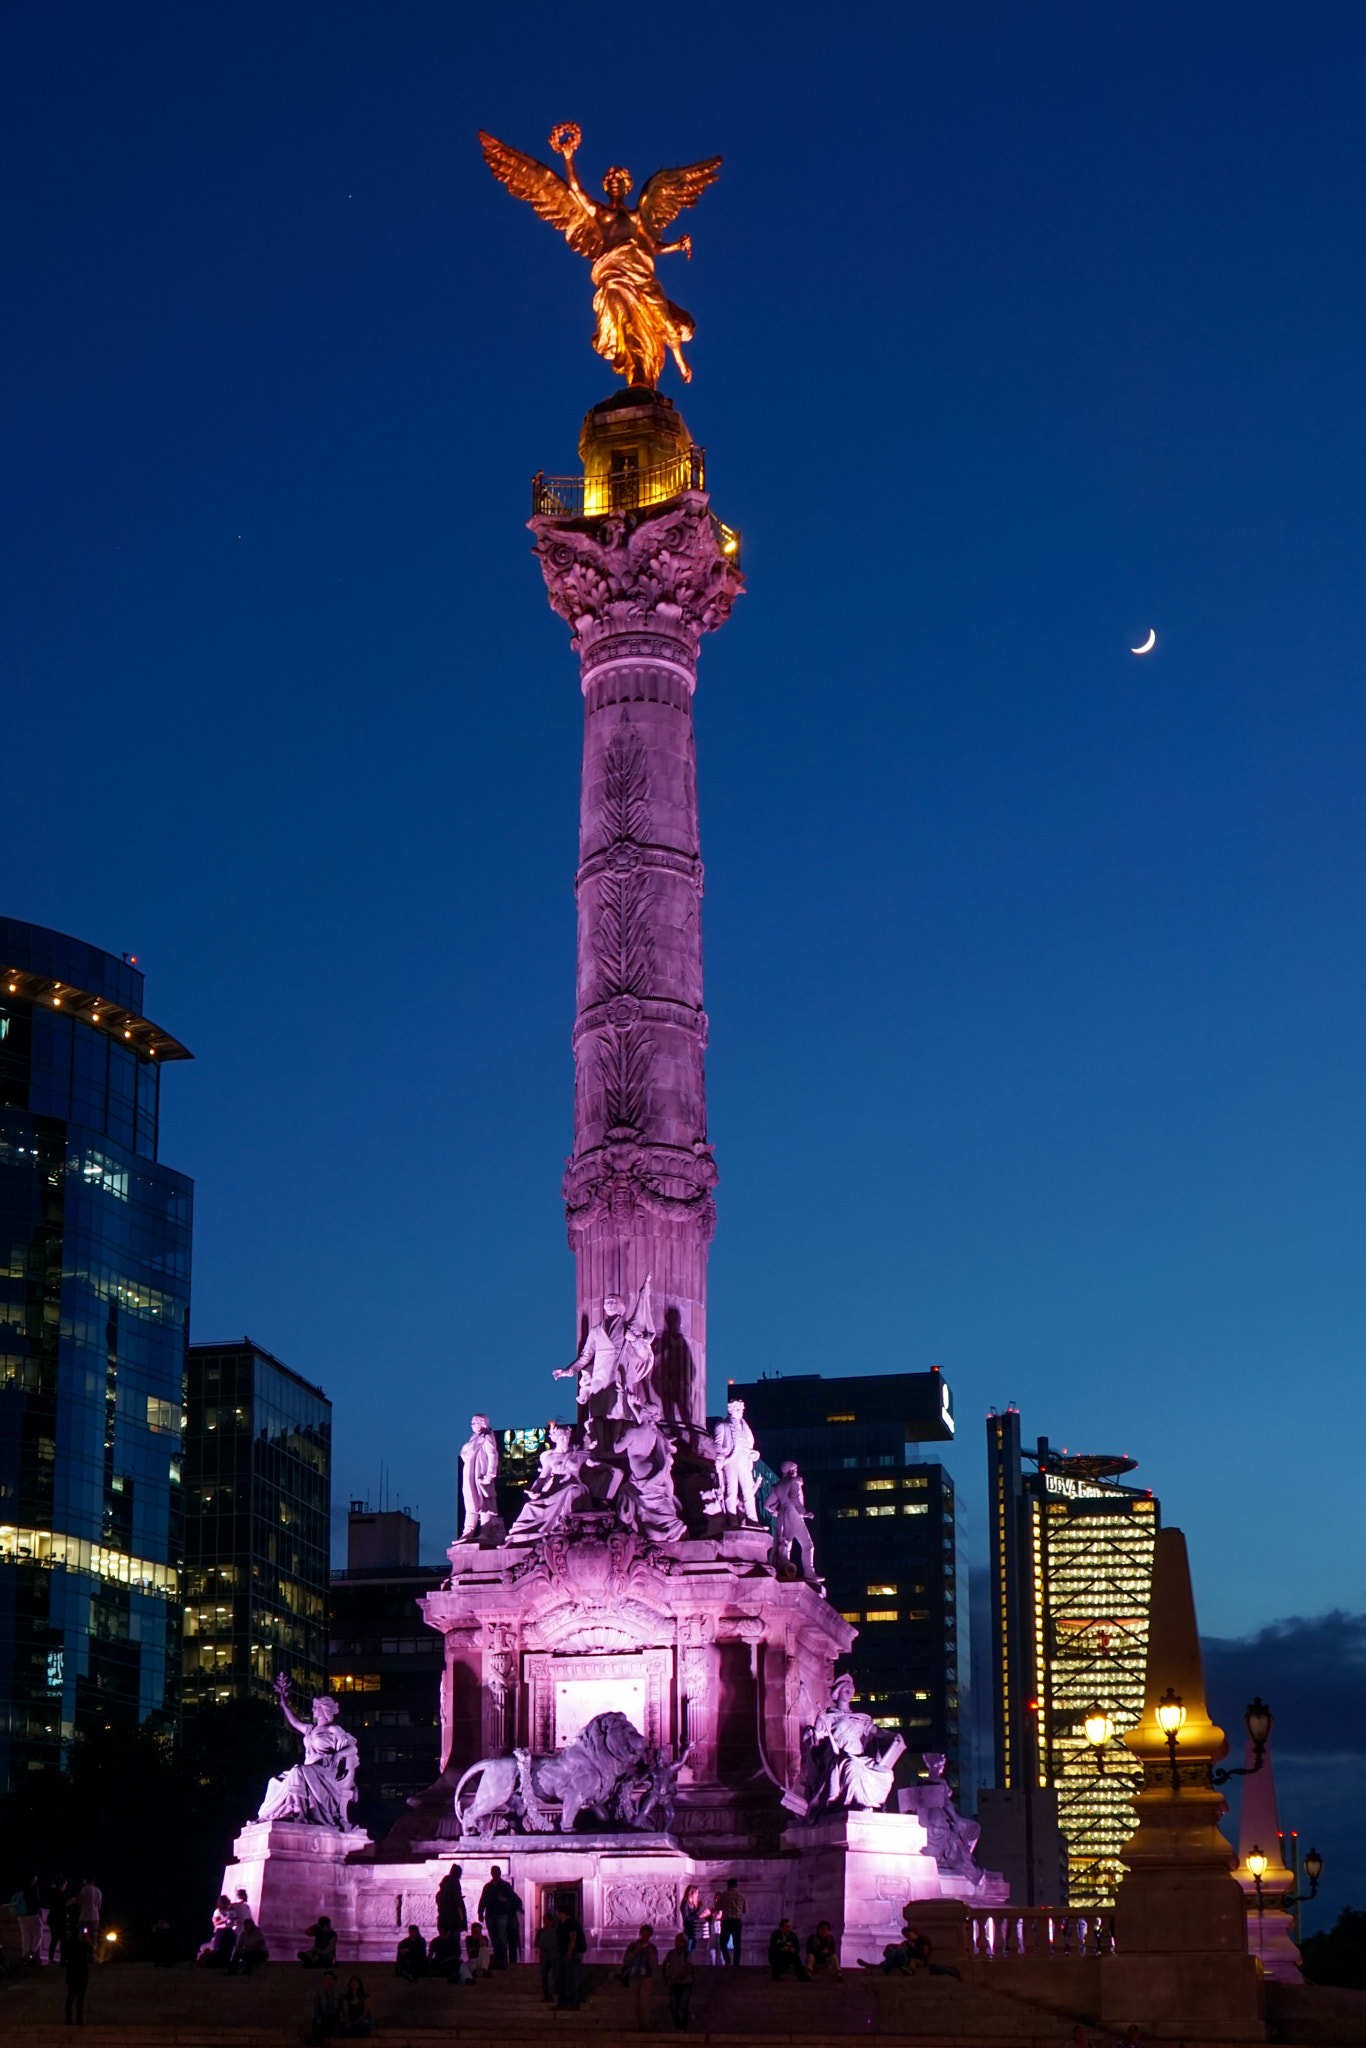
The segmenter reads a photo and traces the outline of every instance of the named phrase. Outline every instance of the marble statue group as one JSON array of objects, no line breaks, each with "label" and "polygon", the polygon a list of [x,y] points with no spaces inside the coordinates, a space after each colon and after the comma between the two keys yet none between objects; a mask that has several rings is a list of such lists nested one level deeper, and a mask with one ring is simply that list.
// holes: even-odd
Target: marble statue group
[{"label": "marble statue group", "polygon": [[[552,1755],[535,1755],[525,1747],[515,1748],[511,1757],[485,1757],[465,1771],[454,1790],[454,1811],[461,1832],[477,1837],[511,1827],[527,1833],[572,1833],[582,1813],[603,1827],[623,1826],[632,1830],[667,1833],[672,1823],[678,1778],[687,1761],[687,1752],[675,1762],[667,1746],[651,1746],[623,1712],[609,1711],[593,1717],[574,1740]],[[470,1785],[474,1788],[467,1802],[463,1796]]]},{"label": "marble statue group", "polygon": [[774,1563],[784,1575],[815,1581],[815,1561],[800,1473],[790,1461],[768,1489],[761,1515],[757,1469],[761,1457],[741,1399],[731,1399],[726,1414],[710,1430],[668,1419],[656,1380],[657,1335],[648,1275],[632,1301],[608,1295],[572,1362],[552,1375],[575,1383],[579,1419],[573,1424],[553,1421],[520,1510],[505,1533],[498,1506],[499,1446],[486,1415],[475,1414],[461,1456],[464,1543],[530,1545],[558,1535],[605,1534],[615,1527],[635,1532],[647,1546],[665,1545],[724,1527],[759,1528],[771,1520]]},{"label": "marble statue group", "polygon": [[[579,1419],[548,1424],[535,1477],[511,1526],[505,1529],[498,1502],[499,1443],[486,1414],[475,1413],[460,1458],[463,1522],[459,1544],[523,1552],[547,1543],[630,1533],[648,1553],[697,1535],[771,1525],[770,1563],[777,1577],[801,1579],[820,1589],[801,1473],[787,1460],[760,1500],[760,1450],[739,1397],[710,1428],[667,1420],[655,1383],[655,1329],[648,1276],[633,1301],[609,1295],[572,1363],[553,1375],[575,1381]],[[476,1837],[508,1828],[527,1833],[572,1832],[583,1814],[599,1826],[668,1832],[686,1756],[649,1743],[624,1713],[596,1715],[570,1744],[546,1756],[523,1747],[470,1764],[454,1789],[454,1818],[459,1831]],[[854,1706],[854,1679],[837,1677],[826,1702],[801,1733],[801,1787],[791,1787],[789,1802],[812,1818],[837,1808],[879,1809],[887,1803],[903,1743]],[[356,1740],[339,1725],[333,1699],[317,1698],[308,1722],[291,1712],[287,1678],[275,1686],[284,1716],[304,1739],[304,1760],[271,1781],[259,1818],[290,1819],[346,1830],[358,1766]]]}]

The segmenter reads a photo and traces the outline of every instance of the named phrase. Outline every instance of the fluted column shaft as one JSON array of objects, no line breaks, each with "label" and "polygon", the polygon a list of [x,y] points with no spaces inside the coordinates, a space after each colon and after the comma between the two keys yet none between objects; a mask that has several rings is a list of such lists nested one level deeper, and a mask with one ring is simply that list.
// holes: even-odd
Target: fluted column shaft
[{"label": "fluted column shaft", "polygon": [[632,1296],[651,1275],[658,1333],[656,1379],[673,1419],[702,1423],[706,1398],[706,1260],[715,1218],[712,1190],[717,1179],[706,1124],[700,903],[702,888],[692,711],[699,638],[726,618],[741,579],[718,545],[704,493],[690,491],[662,511],[575,525],[537,518],[532,524],[552,606],[573,625],[585,704],[579,864],[574,1147],[563,1182],[570,1244],[576,1255],[579,1332],[601,1317],[606,1295]]}]

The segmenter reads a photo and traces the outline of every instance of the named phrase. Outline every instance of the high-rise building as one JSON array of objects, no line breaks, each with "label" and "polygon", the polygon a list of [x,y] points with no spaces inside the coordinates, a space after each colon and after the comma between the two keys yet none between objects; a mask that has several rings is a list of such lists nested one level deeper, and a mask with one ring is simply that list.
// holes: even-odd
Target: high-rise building
[{"label": "high-rise building", "polygon": [[329,1590],[331,1403],[322,1391],[245,1337],[238,1343],[190,1345],[186,1358],[184,1695],[186,1705],[246,1696],[269,1697],[274,1677],[283,1672],[306,1694],[326,1690]]},{"label": "high-rise building", "polygon": [[438,1587],[449,1574],[449,1567],[419,1564],[419,1523],[404,1510],[373,1511],[363,1502],[349,1504],[347,1569],[331,1575],[330,1689],[338,1700],[342,1722],[357,1738],[361,1755],[354,1820],[379,1840],[405,1811],[407,1800],[427,1790],[440,1769],[440,1687],[444,1658],[443,1638],[428,1627],[416,1603],[421,1595]]},{"label": "high-rise building", "polygon": [[[1067,1903],[1078,1908],[1112,1904],[1121,1874],[1120,1850],[1134,1828],[1132,1801],[1142,1770],[1118,1739],[1141,1718],[1155,1534],[1160,1522],[1159,1504],[1150,1492],[1117,1483],[1135,1462],[1125,1457],[1058,1454],[1043,1437],[1032,1453],[1021,1453],[1019,1412],[1012,1408],[987,1420],[997,1787],[1026,1797],[1013,1804],[1021,1830],[1037,1820],[1032,1795],[1039,1789],[1056,1794],[1056,1818],[1066,1845]],[[1093,1704],[1105,1709],[1115,1732],[1100,1759],[1087,1740],[1083,1725]],[[1056,1900],[1012,1900],[1016,1903],[1064,1903]]]},{"label": "high-rise building", "polygon": [[786,1460],[796,1461],[803,1476],[819,1574],[826,1582],[831,1603],[861,1631],[852,1651],[841,1661],[857,1680],[859,1705],[883,1728],[900,1730],[913,1757],[938,1752],[949,1758],[946,1774],[957,1788],[960,1774],[958,1585],[955,1498],[953,1479],[929,1446],[953,1441],[951,1390],[937,1371],[828,1379],[818,1375],[776,1377],[729,1385],[730,1398],[742,1398],[765,1462],[776,1472]]},{"label": "high-rise building", "polygon": [[181,1435],[184,1357],[190,1293],[192,1182],[157,1159],[161,1069],[191,1055],[143,1014],[143,976],[134,963],[40,926],[0,918],[0,1589],[0,1788],[60,1760],[62,1744],[84,1725],[177,1712],[182,1541]]}]

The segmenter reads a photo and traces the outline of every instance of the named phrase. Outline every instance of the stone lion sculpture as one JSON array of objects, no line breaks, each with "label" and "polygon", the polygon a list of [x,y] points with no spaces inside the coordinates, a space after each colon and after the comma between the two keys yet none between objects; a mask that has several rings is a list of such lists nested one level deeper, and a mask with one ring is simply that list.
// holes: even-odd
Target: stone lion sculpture
[{"label": "stone lion sculpture", "polygon": [[[533,1833],[551,1832],[556,1825],[552,1806],[557,1803],[559,1832],[572,1833],[580,1813],[590,1811],[607,1822],[615,1794],[625,1781],[649,1780],[654,1753],[644,1737],[621,1711],[597,1714],[564,1749],[548,1756],[534,1756],[528,1749],[516,1749],[511,1757],[485,1758],[468,1768],[457,1783],[453,1798],[454,1814],[462,1832],[475,1836],[496,1833],[502,1824]],[[467,1806],[461,1803],[465,1788],[475,1779],[479,1780]]]}]

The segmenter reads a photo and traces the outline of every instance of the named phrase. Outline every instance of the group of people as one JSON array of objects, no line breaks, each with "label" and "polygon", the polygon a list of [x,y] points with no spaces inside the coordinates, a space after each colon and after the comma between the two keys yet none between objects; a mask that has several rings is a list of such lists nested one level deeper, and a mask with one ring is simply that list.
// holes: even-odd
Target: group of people
[{"label": "group of people", "polygon": [[[637,1938],[626,1948],[618,1978],[631,1995],[634,2022],[639,2031],[650,2030],[655,1978],[662,1982],[667,1995],[671,2022],[675,2030],[688,2031],[699,1940],[703,1917],[693,1887],[684,1904],[684,1925],[661,1956],[651,1924],[641,1924]],[[769,1939],[768,1960],[774,1982],[791,1975],[804,1982],[823,1975],[841,1980],[838,1945],[828,1921],[821,1921],[806,1943],[805,1954],[789,1919],[783,1918]],[[734,1880],[718,1898],[726,1904],[734,1922],[743,1923],[745,1900],[729,1896],[739,1890]],[[728,1949],[738,1967],[739,1937]]]},{"label": "group of people", "polygon": [[103,1894],[91,1875],[70,1883],[59,1874],[45,1890],[33,1873],[15,1894],[10,1904],[18,1922],[20,1941],[20,1967],[33,1969],[44,1967],[42,1936],[46,1925],[48,1940],[46,1967],[63,1966],[66,1980],[65,2023],[82,2025],[91,1966],[98,1957]]},{"label": "group of people", "polygon": [[313,2003],[312,2021],[308,2035],[309,2042],[316,2044],[335,2038],[359,2038],[369,2036],[372,2031],[370,2000],[359,1975],[350,1976],[344,1990],[339,1990],[335,1971],[327,1969]]},{"label": "group of people", "polygon": [[[261,1930],[253,1918],[246,1891],[239,1888],[233,1901],[221,1894],[213,1911],[210,1938],[198,1948],[195,1960],[198,1967],[226,1970],[227,1974],[249,1976],[270,1958]],[[335,1955],[335,1934],[332,1939],[332,1951]]]},{"label": "group of people", "polygon": [[43,1933],[46,1926],[48,1942],[47,1965],[52,1966],[64,1960],[68,1946],[84,1933],[92,1952],[97,1948],[103,1902],[102,1891],[90,1875],[73,1882],[58,1874],[45,1889],[33,1873],[12,1897],[11,1906],[18,1922],[21,1964],[36,1967],[43,1966]]},{"label": "group of people", "polygon": [[730,1878],[723,1889],[714,1893],[709,1905],[704,1902],[700,1888],[694,1885],[685,1889],[680,1915],[689,1955],[707,1956],[711,1964],[739,1967],[745,1921],[748,1914],[748,1903],[736,1879]]}]

